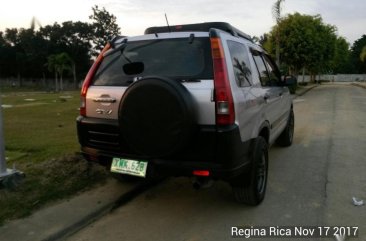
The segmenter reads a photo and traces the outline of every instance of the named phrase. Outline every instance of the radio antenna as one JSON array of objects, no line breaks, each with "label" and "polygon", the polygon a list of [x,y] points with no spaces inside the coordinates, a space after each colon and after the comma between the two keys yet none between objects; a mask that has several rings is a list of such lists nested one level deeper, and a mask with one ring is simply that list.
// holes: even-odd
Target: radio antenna
[{"label": "radio antenna", "polygon": [[168,20],[167,15],[165,12],[165,17],[167,25],[169,32],[171,32],[171,30]]}]

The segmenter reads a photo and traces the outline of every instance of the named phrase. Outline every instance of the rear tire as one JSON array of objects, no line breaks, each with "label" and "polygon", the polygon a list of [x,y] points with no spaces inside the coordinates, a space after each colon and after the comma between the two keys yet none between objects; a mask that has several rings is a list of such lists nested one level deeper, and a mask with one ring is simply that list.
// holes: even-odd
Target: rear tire
[{"label": "rear tire", "polygon": [[265,194],[267,182],[268,170],[268,145],[263,137],[258,137],[255,141],[254,145],[254,149],[251,158],[251,169],[249,173],[244,173],[237,178],[232,184],[233,193],[237,202],[247,204],[253,206],[257,206],[263,201]]},{"label": "rear tire", "polygon": [[277,142],[280,146],[287,147],[292,145],[294,133],[294,113],[292,107],[291,109],[288,121],[286,126],[284,130],[281,134],[277,140]]}]

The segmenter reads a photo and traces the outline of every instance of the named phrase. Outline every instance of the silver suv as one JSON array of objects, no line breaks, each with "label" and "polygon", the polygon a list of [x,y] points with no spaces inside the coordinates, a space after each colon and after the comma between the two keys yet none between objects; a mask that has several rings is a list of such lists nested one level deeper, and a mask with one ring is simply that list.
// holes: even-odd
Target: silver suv
[{"label": "silver suv", "polygon": [[218,179],[226,181],[233,187],[233,192],[237,201],[251,205],[258,205],[264,199],[268,172],[268,148],[277,140],[278,145],[287,146],[292,144],[294,128],[294,116],[292,108],[292,102],[288,88],[288,78],[281,79],[280,73],[276,65],[260,46],[253,43],[250,37],[229,24],[220,22],[147,28],[144,35],[133,37],[116,37],[108,43],[91,68],[82,86],[80,115],[77,120],[77,129],[82,152],[88,161],[97,161],[122,177],[137,176],[143,178],[166,176],[196,176],[199,184]]}]

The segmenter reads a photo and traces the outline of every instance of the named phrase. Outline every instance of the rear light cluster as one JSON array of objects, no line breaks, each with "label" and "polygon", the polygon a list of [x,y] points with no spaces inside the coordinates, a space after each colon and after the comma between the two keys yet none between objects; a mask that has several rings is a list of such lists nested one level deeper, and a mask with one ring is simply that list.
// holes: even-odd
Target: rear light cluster
[{"label": "rear light cluster", "polygon": [[229,125],[234,124],[235,120],[235,114],[233,98],[231,91],[230,84],[228,77],[228,73],[225,61],[225,57],[223,47],[220,38],[212,37],[211,40],[211,46],[213,62],[214,70],[214,85],[215,91],[216,113],[216,125]]},{"label": "rear light cluster", "polygon": [[83,83],[81,92],[81,96],[80,115],[82,116],[86,116],[86,97],[88,89],[92,82],[94,76],[97,70],[103,59],[103,54],[112,47],[111,46],[109,43],[104,47],[104,48],[95,61],[88,73]]}]

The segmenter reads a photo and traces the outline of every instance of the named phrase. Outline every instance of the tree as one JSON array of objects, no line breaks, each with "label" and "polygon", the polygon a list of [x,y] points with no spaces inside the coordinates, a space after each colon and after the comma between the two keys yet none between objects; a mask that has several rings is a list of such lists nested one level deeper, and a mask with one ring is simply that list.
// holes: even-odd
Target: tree
[{"label": "tree", "polygon": [[42,37],[48,41],[47,45],[49,55],[58,53],[62,52],[66,52],[70,56],[73,61],[72,66],[72,71],[75,89],[79,85],[77,80],[83,77],[90,67],[90,61],[91,57],[90,54],[92,46],[91,43],[93,31],[93,27],[89,23],[68,21],[61,24],[55,23],[55,24],[46,26],[40,29],[39,33]]},{"label": "tree", "polygon": [[6,29],[5,31],[5,35],[4,38],[8,44],[9,43],[12,47],[13,46],[17,45],[19,41],[18,36],[18,29],[14,28],[10,29]]},{"label": "tree", "polygon": [[366,45],[365,45],[362,50],[360,54],[360,60],[365,63],[366,61]]},{"label": "tree", "polygon": [[350,46],[348,42],[342,37],[337,37],[335,45],[335,51],[331,66],[332,66],[332,72],[335,74],[341,73],[344,74],[354,73],[354,68],[351,62],[351,57]]},{"label": "tree", "polygon": [[356,69],[356,73],[361,73],[359,74],[366,73],[366,63],[362,57],[363,55],[364,57],[364,49],[366,45],[366,35],[363,35],[362,37],[355,41],[351,49],[351,54],[352,62]]},{"label": "tree", "polygon": [[[44,26],[36,29],[34,25],[36,21],[35,17],[32,21],[31,27],[27,29],[21,28],[6,29],[4,32],[0,32],[0,77],[18,77],[20,86],[24,78],[35,80],[42,78],[44,86],[46,85],[46,78],[51,76],[51,73],[55,73],[55,80],[58,84],[58,78],[68,69],[72,74],[75,87],[78,87],[78,80],[84,77],[90,67],[91,63],[92,54],[95,56],[111,37],[119,34],[119,28],[116,22],[116,17],[105,10],[104,8],[100,9],[96,6],[92,8],[94,14],[89,17],[93,20],[92,24],[81,22],[76,22],[68,21],[61,24],[56,22],[52,25]],[[60,53],[65,53],[70,58],[65,58],[67,63],[64,67],[63,71],[55,71],[53,64]]]},{"label": "tree", "polygon": [[3,35],[5,34],[1,31],[0,32],[0,47],[3,47],[7,44],[5,39]]},{"label": "tree", "polygon": [[89,69],[90,65],[90,59],[89,52],[91,49],[91,44],[92,36],[91,34],[93,30],[91,25],[81,22],[73,22],[69,21],[62,24],[63,39],[63,43],[66,47],[65,50],[69,55],[73,61],[72,62],[72,70],[74,85],[76,89],[79,86],[77,81],[78,77],[77,71],[85,72]]},{"label": "tree", "polygon": [[93,36],[92,40],[95,46],[96,51],[93,50],[92,53],[96,57],[103,48],[107,42],[109,40],[114,36],[120,35],[120,29],[117,23],[116,22],[116,17],[112,14],[111,14],[103,7],[101,10],[96,4],[92,9],[93,13],[89,18],[93,21],[92,25],[93,29]]},{"label": "tree", "polygon": [[296,13],[295,14],[291,14],[284,18],[274,27],[270,33],[267,41],[264,45],[268,52],[274,55],[276,43],[276,36],[277,31],[281,37],[280,42],[280,52],[282,60],[288,67],[291,74],[297,75],[301,69],[306,68],[312,74],[314,79],[315,74],[322,72],[329,72],[331,62],[335,52],[335,42],[337,37],[335,33],[336,29],[335,27],[324,23],[319,15],[313,16]]},{"label": "tree", "polygon": [[5,34],[4,33],[0,31],[0,76],[9,76],[12,74],[14,74],[15,54],[14,50],[10,44],[9,44],[5,38]]},{"label": "tree", "polygon": [[[276,1],[272,7],[272,14],[275,20],[276,20],[276,23],[278,26],[281,20],[281,14],[282,10],[281,5],[284,0],[276,0]],[[279,67],[280,65],[280,31],[278,31],[274,34],[276,34],[276,62]]]},{"label": "tree", "polygon": [[56,55],[51,55],[48,57],[48,61],[47,63],[48,69],[49,71],[54,73],[55,75],[55,92],[57,92],[59,91],[58,82],[58,74],[57,59]]},{"label": "tree", "polygon": [[[51,55],[48,58],[48,68],[50,72],[54,72],[55,74],[55,90],[56,92],[61,91],[63,91],[63,75],[64,71],[70,71],[71,69],[72,63],[73,61],[67,53],[64,52],[59,54]],[[59,83],[60,85],[58,87],[58,75],[59,77]]]},{"label": "tree", "polygon": [[7,43],[11,46],[10,49],[12,49],[8,52],[11,54],[9,61],[11,61],[12,66],[10,67],[13,69],[12,73],[16,75],[20,84],[20,86],[22,85],[22,81],[21,76],[24,71],[25,65],[26,67],[25,58],[24,50],[23,50],[20,44],[21,42],[19,37],[19,33],[21,30],[17,31],[19,30],[14,28],[12,29],[6,29],[5,32],[5,37],[4,37]]}]

